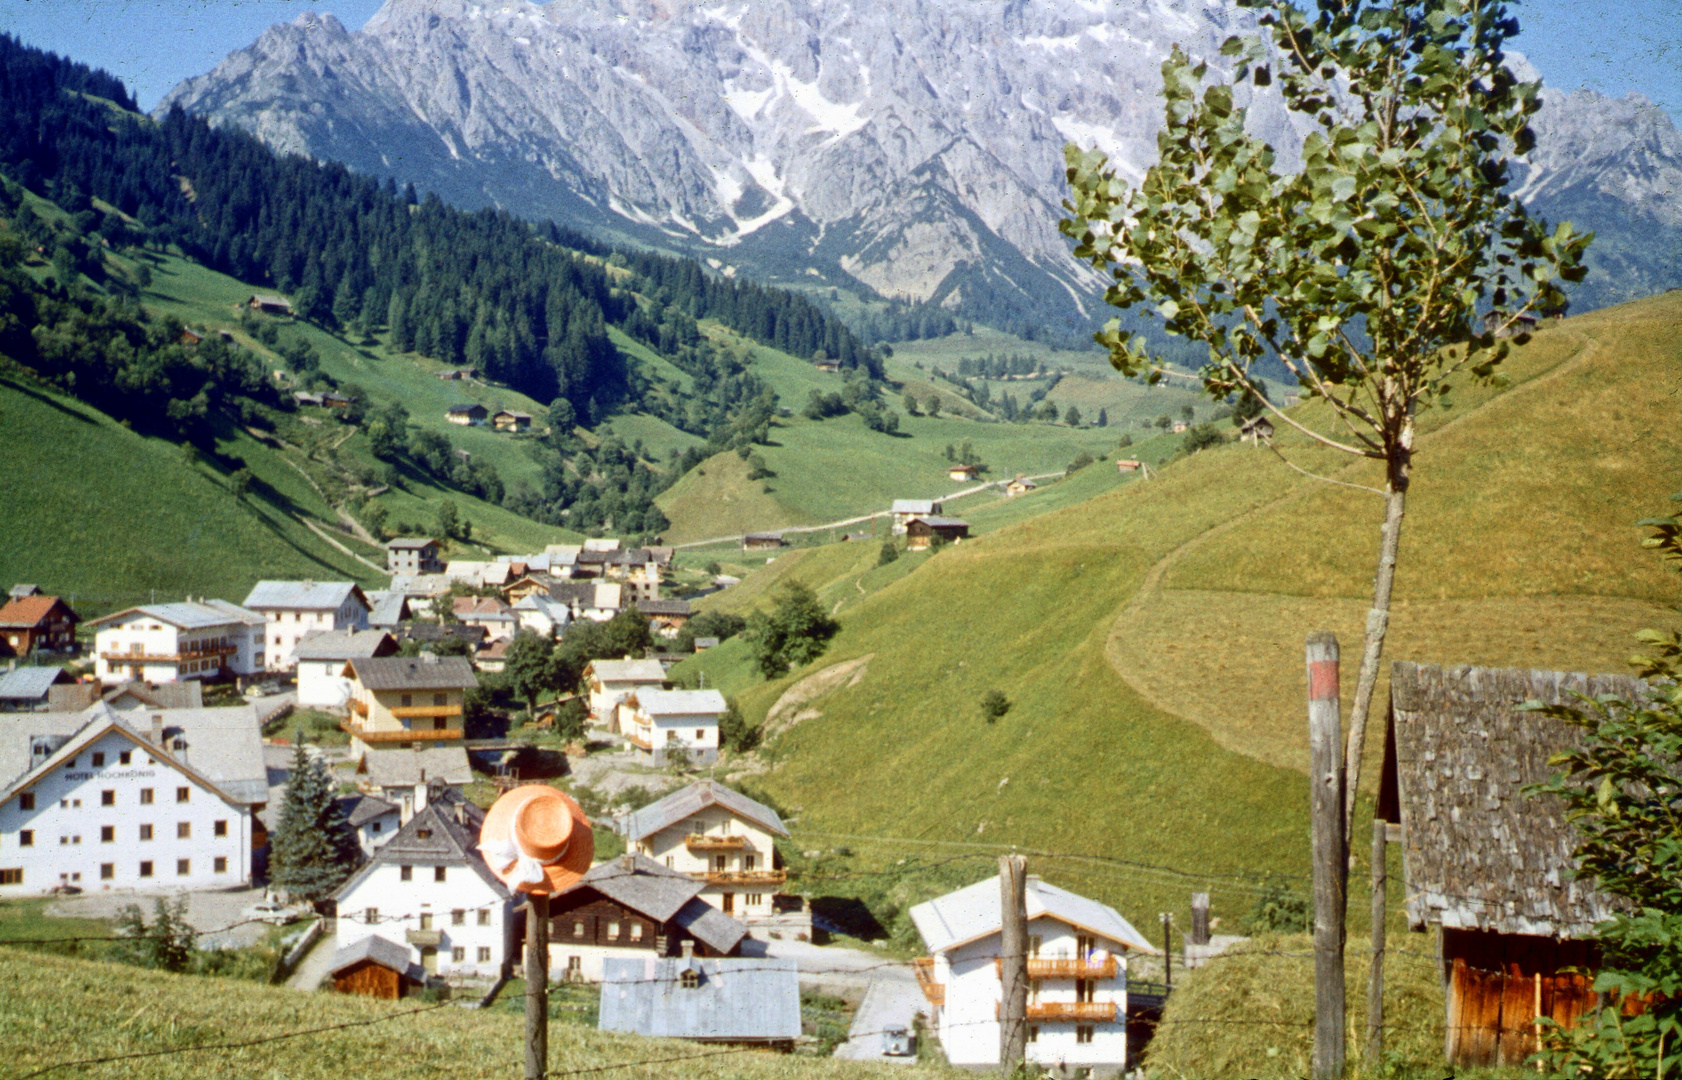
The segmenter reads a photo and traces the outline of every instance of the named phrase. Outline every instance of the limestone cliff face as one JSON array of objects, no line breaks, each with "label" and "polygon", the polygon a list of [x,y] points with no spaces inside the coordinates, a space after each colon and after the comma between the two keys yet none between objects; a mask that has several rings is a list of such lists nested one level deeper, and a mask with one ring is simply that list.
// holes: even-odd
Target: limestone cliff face
[{"label": "limestone cliff face", "polygon": [[[325,13],[275,27],[209,73],[181,84],[163,102],[249,129],[272,145],[416,183],[462,205],[490,205],[687,250],[766,280],[866,286],[884,296],[940,304],[986,323],[1034,321],[1055,332],[1079,333],[1104,315],[1099,278],[1072,260],[1058,232],[1065,141],[1099,146],[1132,178],[1152,162],[1160,119],[1159,65],[1176,42],[1197,56],[1214,57],[1220,41],[1249,24],[1220,0],[913,0],[874,5],[835,0],[559,0],[544,6],[519,0],[389,0],[363,30],[352,33]],[[1538,204],[1594,190],[1598,217],[1632,199],[1674,217],[1678,197],[1662,173],[1682,160],[1662,112],[1576,97],[1551,99],[1544,118],[1560,143],[1524,180]],[[1277,101],[1263,98],[1252,111],[1252,128],[1284,148],[1297,142]],[[1631,141],[1647,146],[1650,182],[1608,177],[1605,161],[1627,159]],[[1649,126],[1623,143],[1595,125]]]}]

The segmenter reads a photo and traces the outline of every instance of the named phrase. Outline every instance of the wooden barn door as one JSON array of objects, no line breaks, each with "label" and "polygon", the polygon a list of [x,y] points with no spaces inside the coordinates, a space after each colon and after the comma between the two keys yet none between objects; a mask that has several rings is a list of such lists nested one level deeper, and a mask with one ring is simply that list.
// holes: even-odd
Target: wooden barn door
[{"label": "wooden barn door", "polygon": [[1444,929],[1443,954],[1449,970],[1445,1056],[1451,1064],[1459,1066],[1517,1066],[1538,1050],[1536,1021],[1539,1014],[1569,1028],[1596,1004],[1589,974],[1564,968],[1592,968],[1595,958],[1588,943],[1530,936]]}]

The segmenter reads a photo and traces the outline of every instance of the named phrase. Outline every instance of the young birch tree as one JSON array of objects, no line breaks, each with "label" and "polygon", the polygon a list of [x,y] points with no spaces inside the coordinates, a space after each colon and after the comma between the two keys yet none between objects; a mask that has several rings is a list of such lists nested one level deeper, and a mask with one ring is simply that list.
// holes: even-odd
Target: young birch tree
[{"label": "young birch tree", "polygon": [[[1446,397],[1458,379],[1492,380],[1511,342],[1524,343],[1522,315],[1563,311],[1562,281],[1581,281],[1588,235],[1532,218],[1507,192],[1510,163],[1530,150],[1539,83],[1520,84],[1505,65],[1502,44],[1518,30],[1503,4],[1481,0],[1319,0],[1311,11],[1288,0],[1238,0],[1256,11],[1272,43],[1232,37],[1221,50],[1235,61],[1230,83],[1176,47],[1163,65],[1166,123],[1158,138],[1160,158],[1136,188],[1126,184],[1098,151],[1065,150],[1070,195],[1061,229],[1076,241],[1075,254],[1114,278],[1105,299],[1122,310],[1141,304],[1170,332],[1207,344],[1204,389],[1216,399],[1253,393],[1278,420],[1319,445],[1384,464],[1384,521],[1347,748],[1348,808],[1352,814],[1369,711],[1382,653],[1414,450],[1416,415]],[[1308,127],[1298,171],[1282,171],[1273,147],[1249,134],[1233,86],[1248,81],[1261,93],[1275,82],[1285,104]],[[1252,371],[1270,357],[1295,374],[1305,395],[1325,402],[1331,422],[1313,426],[1267,402]],[[1122,374],[1161,378],[1140,337],[1127,338],[1114,319],[1097,338]],[[1481,304],[1497,312],[1487,326],[1478,316]]]}]

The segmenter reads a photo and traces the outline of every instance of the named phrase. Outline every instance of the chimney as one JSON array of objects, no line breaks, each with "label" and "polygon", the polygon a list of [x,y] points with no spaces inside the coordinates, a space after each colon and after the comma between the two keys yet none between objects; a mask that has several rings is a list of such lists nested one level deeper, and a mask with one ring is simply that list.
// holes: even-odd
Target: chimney
[{"label": "chimney", "polygon": [[627,852],[620,857],[621,869],[627,873],[633,873],[635,869],[635,858],[634,854]]},{"label": "chimney", "polygon": [[467,824],[465,804],[458,801],[453,804],[454,816],[458,825],[464,826]]},{"label": "chimney", "polygon": [[693,958],[694,943],[692,939],[685,938],[680,945],[682,958],[688,960]]},{"label": "chimney", "polygon": [[163,747],[163,714],[154,712],[150,716],[150,740],[154,746]]},{"label": "chimney", "polygon": [[427,806],[428,787],[425,781],[425,770],[421,769],[421,782],[414,786],[414,809],[417,814]]}]

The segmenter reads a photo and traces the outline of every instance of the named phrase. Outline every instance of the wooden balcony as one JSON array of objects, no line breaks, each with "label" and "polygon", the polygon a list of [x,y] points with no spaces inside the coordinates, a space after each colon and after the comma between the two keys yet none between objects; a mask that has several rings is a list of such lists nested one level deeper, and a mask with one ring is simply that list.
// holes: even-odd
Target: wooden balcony
[{"label": "wooden balcony", "polygon": [[913,960],[914,973],[920,989],[930,1005],[939,1007],[944,1005],[944,985],[934,979],[934,959],[930,957],[921,957]]},{"label": "wooden balcony", "polygon": [[176,663],[195,660],[220,658],[237,654],[238,648],[234,645],[216,645],[198,649],[184,650],[169,654],[159,654],[107,651],[99,654],[101,658],[114,663]]},{"label": "wooden balcony", "polygon": [[732,851],[749,847],[750,843],[747,837],[739,835],[712,835],[695,833],[687,835],[685,841],[686,847],[692,851]]},{"label": "wooden balcony", "polygon": [[350,720],[340,721],[341,729],[366,743],[372,744],[381,743],[426,742],[460,740],[464,739],[464,731],[458,727],[439,730],[379,729],[369,729]]},{"label": "wooden balcony", "polygon": [[[1043,979],[1112,979],[1116,977],[1119,967],[1117,959],[1112,956],[1103,961],[1030,957],[1027,961],[1027,973],[1030,978]],[[1002,962],[995,957],[994,964],[996,973],[1002,977]]]},{"label": "wooden balcony", "polygon": [[448,718],[457,717],[462,714],[462,705],[424,705],[392,707],[388,710],[393,717],[400,719],[433,718]]},{"label": "wooden balcony", "polygon": [[[1026,1007],[1026,1019],[1031,1022],[1112,1023],[1116,1021],[1118,1009],[1116,1002],[1029,1002]],[[999,1014],[1000,1006],[995,1003],[995,1016]]]},{"label": "wooden balcony", "polygon": [[369,710],[367,704],[360,699],[353,698],[348,701],[347,705],[350,711],[365,718],[369,715]]},{"label": "wooden balcony", "polygon": [[624,736],[628,742],[642,750],[652,752],[654,748],[651,741],[634,730],[624,732]]},{"label": "wooden balcony", "polygon": [[718,871],[708,870],[692,876],[701,877],[708,885],[753,885],[770,887],[783,885],[787,879],[787,871],[783,869],[735,871]]}]

